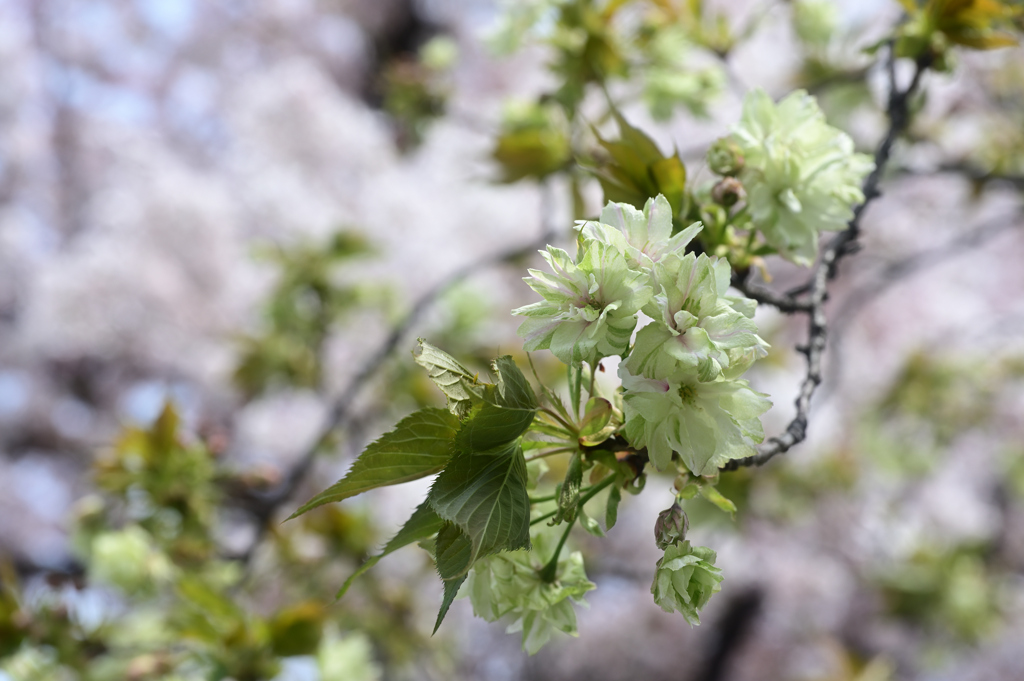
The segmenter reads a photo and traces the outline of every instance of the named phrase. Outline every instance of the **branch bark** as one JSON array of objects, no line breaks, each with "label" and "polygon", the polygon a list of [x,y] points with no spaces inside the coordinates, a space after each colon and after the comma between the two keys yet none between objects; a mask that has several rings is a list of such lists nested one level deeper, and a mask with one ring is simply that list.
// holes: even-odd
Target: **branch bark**
[{"label": "branch bark", "polygon": [[824,307],[828,294],[828,282],[835,277],[838,265],[842,258],[855,252],[859,249],[858,238],[861,232],[861,219],[868,205],[880,195],[879,185],[896,141],[908,126],[910,117],[909,101],[918,90],[922,78],[929,65],[926,61],[918,61],[909,85],[902,89],[898,86],[895,70],[895,58],[890,47],[887,65],[890,91],[887,104],[888,128],[875,153],[875,167],[865,180],[863,186],[864,201],[856,207],[846,229],[833,238],[825,248],[811,277],[805,285],[784,295],[783,301],[795,300],[796,296],[806,291],[808,295],[809,326],[807,343],[796,348],[807,358],[807,369],[796,400],[796,414],[782,433],[759,446],[756,455],[730,461],[721,470],[736,470],[743,467],[762,465],[777,455],[784,453],[806,438],[812,397],[822,381],[822,361],[827,344],[828,322]]}]

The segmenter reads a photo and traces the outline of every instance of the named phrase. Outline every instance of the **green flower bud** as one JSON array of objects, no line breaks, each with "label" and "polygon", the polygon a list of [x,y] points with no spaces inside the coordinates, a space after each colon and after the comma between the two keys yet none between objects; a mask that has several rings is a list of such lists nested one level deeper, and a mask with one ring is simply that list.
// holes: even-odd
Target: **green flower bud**
[{"label": "green flower bud", "polygon": [[691,547],[689,541],[667,546],[664,555],[657,564],[654,580],[651,589],[655,602],[666,612],[679,611],[691,625],[699,625],[699,612],[707,603],[713,594],[719,592],[722,579],[720,569],[715,567],[716,553],[707,547]]},{"label": "green flower bud", "polygon": [[744,169],[745,161],[741,147],[729,137],[718,139],[712,144],[707,153],[707,160],[708,166],[712,172],[725,176],[733,176],[738,174]]}]

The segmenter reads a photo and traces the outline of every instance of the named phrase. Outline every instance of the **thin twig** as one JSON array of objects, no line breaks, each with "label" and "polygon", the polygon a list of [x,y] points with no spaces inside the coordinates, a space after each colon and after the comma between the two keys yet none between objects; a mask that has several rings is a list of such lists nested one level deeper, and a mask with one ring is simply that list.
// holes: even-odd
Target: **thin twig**
[{"label": "thin twig", "polygon": [[806,345],[796,348],[807,358],[807,370],[795,402],[796,414],[783,433],[760,445],[755,455],[730,461],[722,470],[735,470],[742,467],[762,465],[777,455],[785,452],[806,438],[811,401],[816,389],[822,380],[822,359],[827,345],[828,325],[824,307],[828,292],[828,282],[835,276],[838,263],[843,257],[856,251],[861,230],[860,221],[867,206],[880,195],[879,184],[895,142],[908,126],[910,114],[909,102],[919,87],[921,79],[929,64],[921,59],[915,63],[915,70],[909,86],[901,90],[897,84],[894,52],[890,44],[887,66],[890,88],[887,109],[889,127],[875,154],[875,167],[865,180],[863,186],[864,201],[856,207],[846,229],[831,240],[826,247],[811,278],[802,289],[807,291],[810,306],[808,340]]},{"label": "thin twig", "polygon": [[756,282],[750,280],[749,275],[753,270],[749,270],[745,273],[734,273],[732,285],[748,297],[760,303],[770,305],[785,313],[804,313],[812,311],[810,301],[800,300],[792,295],[784,293],[778,293]]}]

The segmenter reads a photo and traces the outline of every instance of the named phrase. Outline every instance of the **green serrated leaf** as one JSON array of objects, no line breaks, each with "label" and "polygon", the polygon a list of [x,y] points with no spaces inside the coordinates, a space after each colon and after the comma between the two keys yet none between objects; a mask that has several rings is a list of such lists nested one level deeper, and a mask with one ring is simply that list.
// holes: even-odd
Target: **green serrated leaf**
[{"label": "green serrated leaf", "polygon": [[456,579],[466,574],[474,562],[472,542],[468,535],[464,532],[455,523],[445,522],[438,532],[435,544],[435,557],[437,570],[443,580],[449,580]]},{"label": "green serrated leaf", "polygon": [[439,472],[451,457],[451,445],[459,430],[460,424],[456,417],[442,409],[425,408],[402,419],[393,430],[372,443],[355,462],[344,478],[306,503],[288,519],[294,518],[324,504],[343,500],[374,488],[415,480]]},{"label": "green serrated leaf", "polygon": [[576,518],[580,496],[580,491],[582,483],[582,457],[580,451],[574,451],[568,464],[566,475],[558,493],[557,502],[557,511],[552,524],[556,524],[564,520],[571,523]]},{"label": "green serrated leaf", "polygon": [[527,379],[510,356],[506,355],[493,360],[492,367],[497,375],[497,404],[507,409],[517,409],[536,410],[538,406],[537,398]]},{"label": "green serrated leaf", "polygon": [[734,517],[737,509],[734,503],[719,492],[714,486],[708,485],[701,485],[699,488],[701,496],[702,496],[721,510],[728,513]]},{"label": "green serrated leaf", "polygon": [[436,633],[463,583],[467,580],[468,575],[461,575],[463,576],[450,580],[443,581],[444,591],[442,602],[435,624],[432,635]]},{"label": "green serrated leaf", "polygon": [[[435,481],[428,496],[431,505],[441,518],[455,524],[467,535],[473,547],[463,571],[441,572],[442,577],[450,579],[462,575],[477,558],[502,550],[512,550],[529,547],[530,505],[527,490],[527,470],[521,448],[515,440],[493,449],[480,451],[472,450],[459,452]],[[439,534],[438,549],[438,562],[440,571],[442,547]]]},{"label": "green serrated leaf", "polygon": [[608,496],[605,514],[605,524],[608,531],[616,524],[617,520],[618,507],[621,500],[621,492],[618,485],[613,485]]},{"label": "green serrated leaf", "polygon": [[409,519],[398,532],[384,547],[381,553],[367,559],[344,583],[336,596],[337,600],[342,598],[355,580],[371,568],[384,557],[400,548],[432,536],[439,531],[444,523],[431,508],[428,502],[424,501],[417,508]]},{"label": "green serrated leaf", "polygon": [[498,386],[490,387],[483,394],[484,404],[464,424],[456,439],[456,444],[460,449],[481,451],[500,447],[520,437],[533,423],[538,407],[536,396],[525,377],[508,355],[495,360],[493,367],[498,377]]},{"label": "green serrated leaf", "polygon": [[487,402],[467,420],[455,440],[456,447],[463,451],[481,451],[500,447],[518,439],[533,423],[536,413],[536,409],[509,409]]},{"label": "green serrated leaf", "polygon": [[430,378],[447,398],[449,411],[463,419],[469,412],[474,402],[482,396],[485,384],[481,383],[478,378],[451,356],[422,339],[418,339],[419,345],[413,354],[416,362],[427,370]]}]

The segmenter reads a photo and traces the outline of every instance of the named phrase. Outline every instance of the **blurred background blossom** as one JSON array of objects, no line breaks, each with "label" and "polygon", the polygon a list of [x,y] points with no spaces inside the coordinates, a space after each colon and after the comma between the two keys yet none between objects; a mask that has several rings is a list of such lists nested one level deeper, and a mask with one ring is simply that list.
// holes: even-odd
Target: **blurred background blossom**
[{"label": "blurred background blossom", "polygon": [[[342,581],[395,530],[422,497],[423,483],[393,488],[280,525],[301,502],[339,477],[363,445],[416,406],[438,400],[407,354],[418,334],[472,364],[521,347],[509,310],[532,300],[521,278],[538,238],[566,247],[575,212],[597,215],[602,197],[598,182],[534,181],[515,162],[553,174],[565,167],[570,141],[556,110],[521,105],[557,84],[544,65],[572,36],[550,35],[553,2],[499,4],[491,0],[0,0],[0,583],[19,586],[17,603],[0,591],[0,679],[211,678],[342,679],[771,679],[813,681],[1024,679],[1019,643],[1024,636],[1024,280],[1021,206],[1024,166],[1024,61],[1020,48],[957,54],[947,73],[930,74],[909,135],[864,221],[863,251],[845,264],[827,309],[834,326],[808,441],[764,468],[726,474],[719,487],[740,507],[734,522],[710,506],[690,512],[691,537],[717,547],[725,581],[696,628],[660,610],[650,597],[650,578],[659,554],[650,529],[673,495],[670,478],[650,480],[665,493],[627,499],[608,541],[578,540],[596,588],[578,617],[580,634],[527,659],[501,627],[472,618],[468,602],[458,601],[438,636],[428,637],[440,595],[428,560],[409,550],[385,560],[343,602],[331,601]],[[611,87],[628,117],[700,175],[707,146],[738,119],[744,91],[762,86],[775,100],[800,86],[815,94],[827,116],[869,152],[884,132],[885,76],[861,50],[885,37],[902,12],[896,1],[707,2],[734,27],[751,27],[722,60],[722,34],[710,24],[686,25],[651,48],[647,82],[622,80]],[[803,368],[803,321],[761,308],[756,322],[773,349],[751,378],[776,404],[764,419],[769,435],[787,424]],[[342,427],[308,471],[303,466],[340,400],[346,404]],[[768,264],[780,291],[801,281],[798,269],[774,257]],[[189,631],[209,669],[164,642]],[[421,295],[480,262],[470,275],[419,310]],[[378,368],[375,360],[390,341],[397,347]],[[156,596],[170,579],[175,596]]]}]

